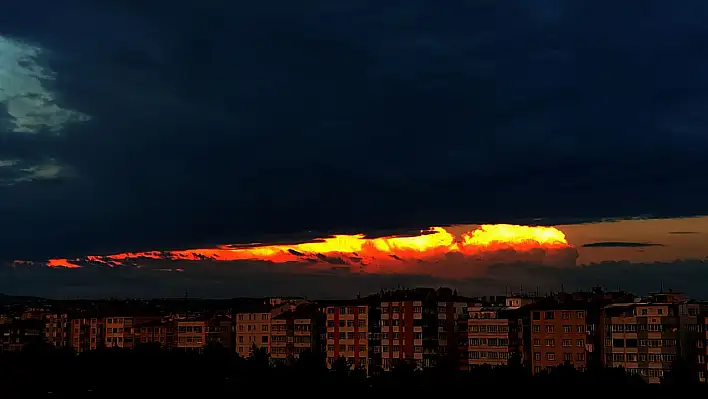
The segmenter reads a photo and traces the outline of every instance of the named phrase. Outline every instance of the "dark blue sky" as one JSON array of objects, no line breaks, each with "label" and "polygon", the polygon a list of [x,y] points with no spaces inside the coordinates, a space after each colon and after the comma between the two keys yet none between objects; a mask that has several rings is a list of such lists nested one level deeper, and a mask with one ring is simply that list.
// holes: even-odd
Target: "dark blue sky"
[{"label": "dark blue sky", "polygon": [[549,223],[640,215],[689,216],[708,213],[708,142],[706,110],[708,87],[708,5],[702,2],[530,1],[309,1],[306,5],[285,1],[88,1],[10,0],[0,17],[0,259],[39,259],[136,250],[201,247],[209,244],[261,240],[309,231],[326,232],[394,231],[451,223],[505,222],[540,218]]}]

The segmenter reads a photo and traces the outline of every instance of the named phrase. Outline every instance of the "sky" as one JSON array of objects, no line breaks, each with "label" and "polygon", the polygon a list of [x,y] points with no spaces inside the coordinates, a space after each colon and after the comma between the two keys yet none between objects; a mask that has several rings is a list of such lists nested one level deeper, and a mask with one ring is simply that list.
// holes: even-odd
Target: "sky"
[{"label": "sky", "polygon": [[[645,292],[663,283],[708,297],[698,283],[705,275],[708,178],[706,99],[708,92],[708,3],[654,1],[618,3],[605,0],[566,2],[556,0],[500,2],[486,1],[309,1],[306,6],[280,0],[245,2],[208,0],[178,3],[163,1],[10,0],[0,13],[0,278],[0,292],[60,297],[183,295],[185,289],[202,296],[294,294],[329,296],[403,285],[451,285],[467,292],[491,292],[524,285],[542,290],[603,284]],[[484,262],[454,259],[430,267],[419,264],[392,274],[359,273],[349,270],[313,270],[296,263],[144,260],[137,266],[110,267],[88,264],[73,270],[46,267],[48,259],[158,250],[178,250],[257,242],[299,242],[334,234],[405,235],[433,226],[454,226],[461,231],[498,223],[554,225],[566,235],[570,249],[540,257],[502,251]],[[36,262],[18,266],[16,259]]]}]

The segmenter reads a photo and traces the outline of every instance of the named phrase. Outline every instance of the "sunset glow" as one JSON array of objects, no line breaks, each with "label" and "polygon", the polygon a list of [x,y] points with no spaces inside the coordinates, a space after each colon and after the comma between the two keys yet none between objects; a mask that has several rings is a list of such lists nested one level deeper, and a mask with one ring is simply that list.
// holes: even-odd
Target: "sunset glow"
[{"label": "sunset glow", "polygon": [[333,260],[346,264],[381,264],[432,259],[454,253],[458,253],[464,256],[478,255],[485,252],[502,250],[529,251],[535,249],[556,249],[570,247],[563,232],[553,227],[507,225],[481,225],[477,229],[463,233],[457,237],[443,227],[434,227],[415,236],[367,238],[362,234],[354,235],[338,235],[306,243],[283,245],[268,245],[241,247],[225,246],[209,249],[195,249],[176,251],[155,251],[136,253],[127,253],[99,256],[89,256],[79,259],[52,259],[47,262],[49,267],[78,267],[82,263],[88,262],[118,265],[128,262],[136,263],[143,259],[235,261],[244,260],[264,261],[277,263],[296,262],[332,263]]}]

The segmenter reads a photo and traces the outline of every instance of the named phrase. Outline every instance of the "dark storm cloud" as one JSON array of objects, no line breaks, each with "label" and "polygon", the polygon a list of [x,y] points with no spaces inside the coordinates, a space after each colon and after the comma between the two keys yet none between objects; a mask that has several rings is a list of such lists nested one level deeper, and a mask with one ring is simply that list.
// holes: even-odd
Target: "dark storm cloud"
[{"label": "dark storm cloud", "polygon": [[700,2],[644,2],[641,6],[613,1],[550,2],[432,1],[311,1],[304,5],[288,1],[234,2],[207,0],[198,3],[28,0],[2,6],[0,34],[36,43],[47,49],[43,61],[56,72],[56,79],[47,84],[63,107],[90,115],[91,121],[66,126],[59,135],[0,132],[0,157],[41,163],[49,157],[72,172],[57,184],[30,182],[0,187],[0,219],[3,223],[0,257],[36,259],[118,251],[194,247],[216,243],[245,242],[300,232],[358,232],[466,222],[500,222],[539,217],[546,223],[627,215],[683,216],[708,213],[705,198],[708,166],[705,106],[708,64],[707,4]]},{"label": "dark storm cloud", "polygon": [[194,297],[225,297],[287,295],[303,295],[312,298],[353,297],[358,293],[371,293],[383,288],[450,285],[466,295],[499,295],[507,289],[546,292],[550,291],[584,289],[598,285],[611,289],[622,289],[641,294],[664,287],[678,289],[696,298],[704,298],[708,293],[703,282],[708,276],[708,264],[703,260],[678,260],[673,262],[644,264],[625,262],[608,262],[579,266],[558,267],[525,262],[491,265],[482,274],[467,278],[447,278],[421,274],[363,274],[351,269],[334,268],[317,272],[308,272],[309,264],[274,265],[261,262],[231,263],[168,261],[158,261],[143,264],[140,268],[94,266],[77,269],[47,268],[42,266],[0,267],[0,293],[45,296],[55,298],[98,297],[182,297],[186,289]]},{"label": "dark storm cloud", "polygon": [[663,244],[656,243],[642,242],[595,242],[593,243],[584,244],[582,247],[587,248],[618,248],[616,247],[633,248],[650,247],[659,246],[663,246]]}]

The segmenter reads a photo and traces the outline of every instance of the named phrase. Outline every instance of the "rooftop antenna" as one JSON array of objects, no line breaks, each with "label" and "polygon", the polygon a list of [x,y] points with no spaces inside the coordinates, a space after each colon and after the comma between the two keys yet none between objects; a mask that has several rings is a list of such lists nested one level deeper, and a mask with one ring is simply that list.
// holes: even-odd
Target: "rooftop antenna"
[{"label": "rooftop antenna", "polygon": [[664,289],[664,284],[663,279],[660,284],[660,293],[663,293]]}]

